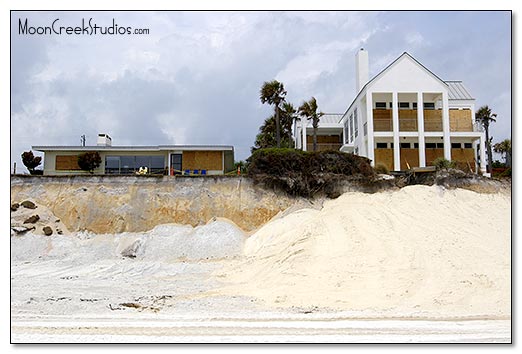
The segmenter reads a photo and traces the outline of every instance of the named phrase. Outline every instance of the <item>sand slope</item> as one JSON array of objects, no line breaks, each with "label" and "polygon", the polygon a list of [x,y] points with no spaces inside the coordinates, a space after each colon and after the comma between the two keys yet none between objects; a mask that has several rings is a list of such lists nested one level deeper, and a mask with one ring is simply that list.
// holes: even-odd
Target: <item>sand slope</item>
[{"label": "sand slope", "polygon": [[262,299],[271,305],[286,307],[295,306],[308,308],[312,311],[326,308],[404,316],[445,317],[471,316],[510,317],[510,224],[511,200],[508,194],[480,194],[465,190],[446,190],[440,187],[410,186],[397,191],[372,194],[348,193],[325,204],[322,210],[301,210],[267,224],[245,241],[245,260],[229,266],[219,276],[231,284],[221,289],[221,293],[254,296]]}]

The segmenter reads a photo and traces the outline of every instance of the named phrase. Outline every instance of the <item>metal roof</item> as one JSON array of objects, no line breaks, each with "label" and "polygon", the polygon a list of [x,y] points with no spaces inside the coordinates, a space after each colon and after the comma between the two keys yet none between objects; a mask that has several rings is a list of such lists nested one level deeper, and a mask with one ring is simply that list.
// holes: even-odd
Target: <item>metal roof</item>
[{"label": "metal roof", "polygon": [[470,94],[469,92],[463,84],[462,81],[445,81],[448,86],[448,96],[449,100],[472,100],[474,99]]},{"label": "metal roof", "polygon": [[171,150],[214,151],[232,151],[234,150],[233,146],[223,145],[168,145],[146,146],[100,146],[97,145],[93,146],[32,146],[32,149],[38,151],[160,151]]},{"label": "metal roof", "polygon": [[[343,114],[333,113],[327,113],[320,117],[319,123],[319,127],[334,126],[338,126]],[[307,124],[307,128],[312,126],[312,122],[310,119]]]}]

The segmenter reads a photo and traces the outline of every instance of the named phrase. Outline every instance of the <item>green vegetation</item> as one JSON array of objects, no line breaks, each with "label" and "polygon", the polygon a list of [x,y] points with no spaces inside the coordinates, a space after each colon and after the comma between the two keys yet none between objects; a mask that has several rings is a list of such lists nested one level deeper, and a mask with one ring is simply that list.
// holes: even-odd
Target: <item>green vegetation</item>
[{"label": "green vegetation", "polygon": [[285,101],[285,97],[287,93],[284,88],[284,85],[276,80],[272,80],[263,84],[260,91],[260,99],[262,104],[267,103],[274,106],[275,114],[274,113],[275,123],[275,132],[276,146],[280,147],[281,134],[280,133],[280,111],[279,106]]},{"label": "green vegetation", "polygon": [[87,153],[80,154],[78,157],[78,165],[82,170],[90,172],[92,174],[96,168],[100,166],[101,162],[101,158],[98,152],[85,152]]},{"label": "green vegetation", "polygon": [[454,161],[450,161],[444,158],[440,157],[438,158],[436,158],[433,162],[433,166],[435,166],[437,170],[447,170],[451,168],[455,168],[456,167],[456,163]]},{"label": "green vegetation", "polygon": [[324,193],[330,196],[335,196],[340,182],[354,176],[361,177],[370,180],[374,178],[374,172],[370,164],[370,160],[356,155],[335,151],[308,152],[299,150],[284,148],[257,149],[248,160],[248,175],[257,183],[261,183],[266,186],[280,189],[292,195],[297,195],[305,197],[311,197],[319,193]]},{"label": "green vegetation", "polygon": [[35,157],[32,151],[28,151],[21,154],[22,161],[23,163],[26,167],[31,175],[42,175],[44,171],[40,170],[36,170],[36,166],[37,167],[41,164],[41,160],[42,158],[37,156]]},{"label": "green vegetation", "polygon": [[501,142],[494,145],[493,148],[495,152],[504,155],[505,161],[506,166],[511,167],[512,152],[511,139],[506,139]]},{"label": "green vegetation", "polygon": [[317,131],[320,119],[320,117],[325,114],[317,111],[318,107],[316,99],[313,97],[308,101],[306,101],[300,106],[298,111],[300,116],[304,119],[311,120],[313,128],[313,151],[317,151]]},{"label": "green vegetation", "polygon": [[492,154],[491,144],[492,138],[489,137],[489,126],[491,122],[496,122],[497,114],[491,112],[491,109],[486,105],[479,108],[475,115],[475,120],[483,126],[485,132],[487,156],[488,156],[487,172],[490,173],[491,171],[493,159]]},{"label": "green vegetation", "polygon": [[389,170],[385,164],[381,163],[377,163],[374,168],[374,172],[378,174],[389,174]]}]

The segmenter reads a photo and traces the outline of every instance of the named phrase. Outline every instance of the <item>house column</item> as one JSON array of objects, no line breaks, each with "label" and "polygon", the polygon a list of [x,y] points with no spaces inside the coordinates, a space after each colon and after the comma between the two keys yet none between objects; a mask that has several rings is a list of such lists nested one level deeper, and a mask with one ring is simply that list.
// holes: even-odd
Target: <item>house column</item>
[{"label": "house column", "polygon": [[425,145],[424,124],[424,120],[423,97],[423,93],[418,91],[417,96],[417,118],[418,134],[419,156],[419,167],[426,167],[425,150]]},{"label": "house column", "polygon": [[[373,92],[367,92],[366,97],[366,110],[367,128],[368,132],[367,139],[368,137],[367,144],[367,155],[371,162],[371,166],[375,166],[374,142],[373,129]],[[363,136],[361,140],[364,139],[364,131]],[[360,117],[362,119],[362,113]]]},{"label": "house column", "polygon": [[485,142],[485,133],[482,133],[480,139],[479,143],[480,163],[480,171],[481,171],[483,175],[487,173],[486,165]]},{"label": "house column", "polygon": [[167,166],[168,170],[167,171],[167,175],[171,176],[171,153],[169,152],[167,152]]},{"label": "house column", "polygon": [[307,142],[306,131],[306,127],[307,119],[304,117],[301,118],[302,126],[302,149],[303,151],[307,151]]},{"label": "house column", "polygon": [[450,134],[449,111],[448,93],[443,91],[442,96],[442,118],[443,132],[444,154],[444,158],[451,161],[451,149]]},{"label": "house column", "polygon": [[393,132],[394,154],[394,171],[401,171],[400,162],[400,149],[399,126],[399,122],[398,99],[398,92],[392,92],[392,112]]}]

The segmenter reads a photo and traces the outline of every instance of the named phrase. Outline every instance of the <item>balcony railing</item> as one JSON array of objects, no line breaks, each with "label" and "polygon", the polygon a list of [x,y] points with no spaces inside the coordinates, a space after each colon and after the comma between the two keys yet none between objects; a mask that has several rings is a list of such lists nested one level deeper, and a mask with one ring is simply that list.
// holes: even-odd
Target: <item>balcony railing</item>
[{"label": "balcony railing", "polygon": [[[341,148],[342,144],[340,143],[317,143],[317,151],[334,150],[338,150]],[[313,151],[313,143],[311,143],[307,142],[307,150],[309,151]]]}]

